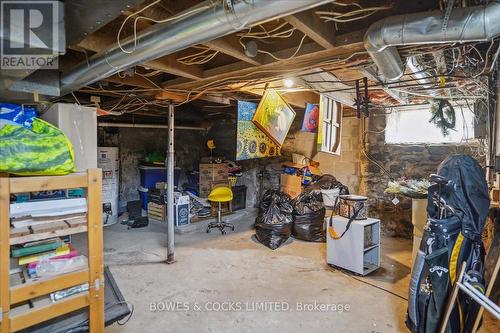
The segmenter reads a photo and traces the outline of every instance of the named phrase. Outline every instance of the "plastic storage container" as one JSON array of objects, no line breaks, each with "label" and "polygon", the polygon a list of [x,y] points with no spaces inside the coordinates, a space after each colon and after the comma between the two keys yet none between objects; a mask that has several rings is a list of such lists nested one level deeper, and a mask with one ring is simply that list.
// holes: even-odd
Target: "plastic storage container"
[{"label": "plastic storage container", "polygon": [[166,182],[167,176],[166,167],[159,167],[139,166],[140,174],[140,185],[145,188],[155,187],[157,182]]},{"label": "plastic storage container", "polygon": [[148,190],[147,188],[139,187],[138,192],[139,192],[139,196],[141,201],[142,207],[145,210],[147,210],[148,200]]},{"label": "plastic storage container", "polygon": [[340,189],[338,188],[333,188],[335,189],[321,190],[324,206],[329,208],[336,209],[339,203],[338,196],[339,198],[340,193]]},{"label": "plastic storage container", "polygon": [[[157,182],[167,182],[167,174],[166,167],[139,166],[141,186],[145,188],[155,187]],[[178,184],[181,172],[181,168],[174,168],[174,186],[178,186]]]}]

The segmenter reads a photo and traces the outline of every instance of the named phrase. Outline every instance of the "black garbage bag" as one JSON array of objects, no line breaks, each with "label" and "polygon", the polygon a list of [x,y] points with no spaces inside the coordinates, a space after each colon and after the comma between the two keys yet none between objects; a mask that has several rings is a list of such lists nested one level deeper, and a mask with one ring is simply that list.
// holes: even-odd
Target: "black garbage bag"
[{"label": "black garbage bag", "polygon": [[322,195],[320,191],[312,191],[310,192],[306,192],[302,193],[292,201],[295,215],[302,215],[318,211],[324,208],[323,202]]},{"label": "black garbage bag", "polygon": [[297,239],[313,242],[326,242],[326,236],[324,226],[325,208],[320,209],[320,210],[302,215],[295,215],[295,218],[293,226],[292,233],[293,237]]},{"label": "black garbage bag", "polygon": [[292,223],[278,224],[274,224],[256,223],[256,237],[258,241],[269,248],[273,250],[277,249],[279,247],[289,239],[292,232]]},{"label": "black garbage bag", "polygon": [[300,194],[293,202],[294,210],[294,223],[292,231],[293,238],[314,242],[326,242],[326,235],[324,229],[324,225],[325,209],[323,205],[322,196],[320,191],[313,191]]},{"label": "black garbage bag", "polygon": [[282,192],[274,190],[268,190],[263,196],[259,205],[259,213],[255,221],[256,235],[257,240],[264,245],[274,250],[281,246],[285,242],[287,241],[291,234],[293,221],[293,209],[290,196]]},{"label": "black garbage bag", "polygon": [[339,181],[332,175],[328,174],[324,174],[326,175],[321,176],[317,181],[306,188],[305,192],[308,192],[324,190],[339,188],[340,190],[340,195],[345,195],[349,194],[349,190],[347,186],[344,185]]}]

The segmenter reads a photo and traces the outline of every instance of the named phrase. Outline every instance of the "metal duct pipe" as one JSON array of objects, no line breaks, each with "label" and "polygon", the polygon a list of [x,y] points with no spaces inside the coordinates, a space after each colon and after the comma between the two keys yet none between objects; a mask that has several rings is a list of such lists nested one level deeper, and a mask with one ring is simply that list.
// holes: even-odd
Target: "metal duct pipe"
[{"label": "metal duct pipe", "polygon": [[481,6],[462,8],[454,8],[445,27],[443,23],[443,13],[439,11],[426,12],[389,17],[372,24],[365,35],[364,44],[366,49],[386,80],[392,81],[400,78],[404,73],[404,64],[397,50],[396,46],[409,45],[455,43],[478,41],[488,41],[500,34],[500,3],[495,1],[485,6]]},{"label": "metal duct pipe", "polygon": [[[413,76],[416,80],[419,83],[425,88],[429,88],[435,83],[435,79],[428,77],[434,75],[428,72],[423,66],[418,63],[415,56],[410,56],[412,57],[408,57],[406,64],[411,71]],[[432,96],[436,96],[440,93],[431,90],[431,91],[427,92]]]},{"label": "metal duct pipe", "polygon": [[[331,0],[284,0],[280,1],[258,0],[244,0],[223,1],[226,5],[225,9],[218,0],[214,6],[211,0],[202,3],[195,7],[199,9],[177,20],[154,25],[137,35],[137,44],[134,48],[134,41],[133,36],[122,42],[122,47],[126,50],[135,50],[131,53],[125,53],[116,45],[106,52],[98,54],[90,58],[88,62],[84,62],[61,77],[61,95],[63,95],[110,76],[118,72],[139,64],[170,54],[197,44],[204,43],[262,22],[316,7],[331,2]],[[228,2],[232,8],[228,9]]]}]

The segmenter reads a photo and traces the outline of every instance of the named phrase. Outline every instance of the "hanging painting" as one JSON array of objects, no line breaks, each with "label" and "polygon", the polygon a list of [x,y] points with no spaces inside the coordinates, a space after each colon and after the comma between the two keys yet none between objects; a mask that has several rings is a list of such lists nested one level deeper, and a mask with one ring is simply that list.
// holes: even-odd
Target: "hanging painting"
[{"label": "hanging painting", "polygon": [[276,143],[280,146],[283,144],[296,114],[294,110],[288,105],[277,91],[273,89],[267,89],[265,92],[253,117],[252,122]]},{"label": "hanging painting", "polygon": [[252,102],[238,101],[237,145],[236,160],[244,160],[258,158],[278,156],[281,154],[281,150],[279,146],[274,143],[268,136],[255,126],[252,120],[257,108],[257,104]]},{"label": "hanging painting", "polygon": [[310,132],[316,133],[318,129],[319,111],[319,105],[317,104],[307,103],[304,114],[304,118],[301,131]]}]

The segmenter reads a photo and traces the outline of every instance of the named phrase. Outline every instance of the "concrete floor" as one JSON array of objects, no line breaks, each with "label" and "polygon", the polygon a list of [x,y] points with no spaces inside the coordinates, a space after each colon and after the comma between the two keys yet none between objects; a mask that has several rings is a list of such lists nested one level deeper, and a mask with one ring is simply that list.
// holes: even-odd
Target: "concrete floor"
[{"label": "concrete floor", "polygon": [[[125,298],[135,306],[134,314],[125,326],[114,325],[107,328],[107,332],[118,333],[137,332],[260,332],[407,332],[404,322],[407,301],[386,291],[380,290],[361,281],[365,281],[386,289],[402,297],[406,297],[411,261],[411,241],[402,239],[382,238],[382,268],[365,278],[354,277],[330,268],[325,262],[325,244],[290,240],[274,252],[254,240],[252,226],[254,218],[251,214],[236,220],[236,231],[223,236],[214,230],[209,235],[203,231],[203,226],[181,235],[175,234],[175,255],[177,262],[171,266],[157,262],[165,259],[165,224],[152,223],[147,228],[127,230],[122,224],[105,228],[105,258]],[[300,311],[299,303],[315,304],[350,307],[349,311]],[[281,302],[271,311],[255,311],[255,302]],[[232,311],[218,310],[218,306],[234,306]],[[179,302],[176,310],[165,309]]]}]

